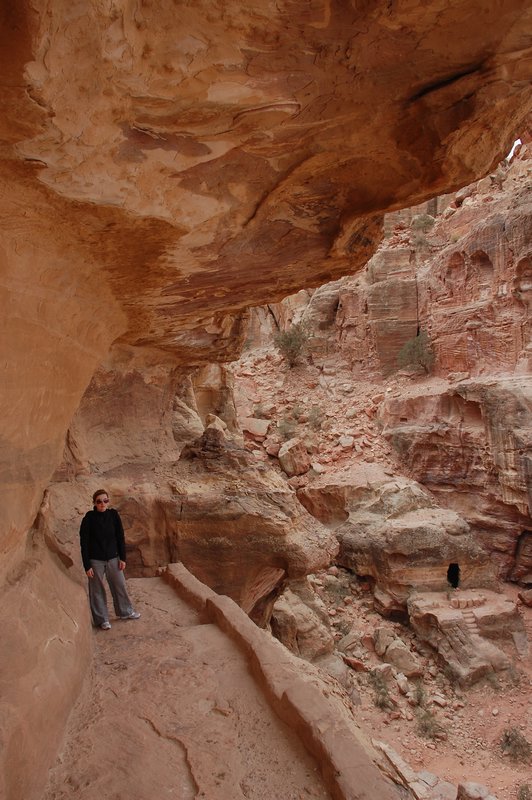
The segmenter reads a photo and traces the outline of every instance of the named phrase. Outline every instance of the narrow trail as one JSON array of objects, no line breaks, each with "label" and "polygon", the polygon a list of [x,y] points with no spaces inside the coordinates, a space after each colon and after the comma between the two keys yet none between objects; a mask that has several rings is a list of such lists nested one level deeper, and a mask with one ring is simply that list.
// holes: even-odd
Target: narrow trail
[{"label": "narrow trail", "polygon": [[274,714],[250,674],[244,657],[233,643],[213,624],[202,624],[198,616],[161,578],[129,579],[128,586],[142,619],[135,621],[112,620],[111,631],[95,631],[95,649],[92,670],[84,692],[70,718],[62,750],[52,771],[42,800],[64,800],[75,797],[81,800],[149,800],[166,798],[220,800],[299,800],[308,798],[331,799],[316,765],[293,732]]}]

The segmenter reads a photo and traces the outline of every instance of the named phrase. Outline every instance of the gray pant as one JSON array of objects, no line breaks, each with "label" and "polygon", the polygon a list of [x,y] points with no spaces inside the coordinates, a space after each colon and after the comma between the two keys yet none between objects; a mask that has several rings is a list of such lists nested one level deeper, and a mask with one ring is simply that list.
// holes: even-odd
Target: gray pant
[{"label": "gray pant", "polygon": [[128,595],[123,571],[119,570],[119,559],[115,558],[108,561],[91,560],[91,566],[94,571],[94,577],[89,579],[89,592],[90,606],[94,624],[99,626],[108,620],[107,600],[104,579],[106,577],[111,591],[115,613],[117,617],[127,616],[134,611]]}]

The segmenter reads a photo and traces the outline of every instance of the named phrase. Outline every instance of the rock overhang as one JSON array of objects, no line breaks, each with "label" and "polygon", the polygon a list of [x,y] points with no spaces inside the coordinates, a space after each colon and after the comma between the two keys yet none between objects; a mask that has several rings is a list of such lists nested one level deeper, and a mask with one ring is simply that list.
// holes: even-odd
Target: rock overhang
[{"label": "rock overhang", "polygon": [[465,183],[489,169],[504,152],[531,102],[527,78],[530,67],[524,39],[529,3],[519,0],[498,11],[480,3],[391,9],[385,3],[354,4],[308,3],[195,5],[114,3],[107,9],[89,1],[78,8],[57,0],[26,7],[26,37],[20,34],[19,77],[24,90],[15,107],[28,121],[16,138],[9,160],[33,163],[33,180],[66,201],[59,216],[82,210],[83,223],[77,234],[90,241],[92,256],[128,319],[125,341],[181,350],[181,330],[200,340],[215,318],[213,334],[223,340],[221,317],[356,270],[366,261],[379,239],[381,213]]}]

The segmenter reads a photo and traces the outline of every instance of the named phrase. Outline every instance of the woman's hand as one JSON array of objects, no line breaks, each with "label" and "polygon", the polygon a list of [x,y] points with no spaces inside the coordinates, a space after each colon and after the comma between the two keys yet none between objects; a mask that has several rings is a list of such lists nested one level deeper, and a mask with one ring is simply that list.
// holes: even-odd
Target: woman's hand
[{"label": "woman's hand", "polygon": [[121,560],[119,560],[119,570],[121,571],[125,570],[126,566],[126,562]]},{"label": "woman's hand", "polygon": [[86,573],[89,578],[93,578],[94,576],[94,571],[92,567],[87,570],[86,569]]}]

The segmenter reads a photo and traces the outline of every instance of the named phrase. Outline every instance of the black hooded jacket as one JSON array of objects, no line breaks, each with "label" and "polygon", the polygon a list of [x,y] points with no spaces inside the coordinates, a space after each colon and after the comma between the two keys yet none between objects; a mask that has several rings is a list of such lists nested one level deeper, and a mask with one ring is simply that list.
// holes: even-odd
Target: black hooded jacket
[{"label": "black hooded jacket", "polygon": [[91,568],[90,559],[105,561],[118,557],[122,561],[126,560],[124,531],[119,514],[115,509],[110,508],[103,512],[93,509],[85,514],[80,527],[80,542],[83,565],[86,571]]}]

